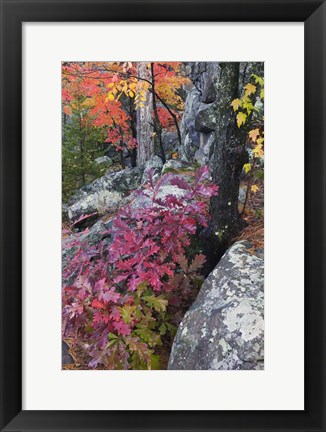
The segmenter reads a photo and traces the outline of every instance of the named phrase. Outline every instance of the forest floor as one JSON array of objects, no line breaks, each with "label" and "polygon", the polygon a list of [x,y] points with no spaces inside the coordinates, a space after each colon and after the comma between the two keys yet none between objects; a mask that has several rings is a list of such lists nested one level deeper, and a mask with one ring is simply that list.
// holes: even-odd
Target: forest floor
[{"label": "forest floor", "polygon": [[264,247],[264,187],[263,182],[259,182],[259,190],[255,193],[251,192],[249,196],[248,202],[242,216],[247,225],[241,232],[234,240],[235,241],[245,240],[249,242],[252,247],[248,250],[255,254],[255,250],[262,250]]}]

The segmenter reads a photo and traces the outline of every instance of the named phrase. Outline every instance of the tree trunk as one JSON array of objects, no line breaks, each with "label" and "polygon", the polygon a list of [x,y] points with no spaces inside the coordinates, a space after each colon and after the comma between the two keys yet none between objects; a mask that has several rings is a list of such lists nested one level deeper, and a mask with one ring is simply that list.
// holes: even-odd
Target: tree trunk
[{"label": "tree trunk", "polygon": [[[129,98],[130,103],[129,108],[130,112],[131,124],[132,137],[137,141],[137,127],[136,129],[137,121],[137,113],[134,107],[133,101]],[[137,165],[137,148],[134,148],[130,150],[131,167],[136,167]]]},{"label": "tree trunk", "polygon": [[[137,110],[137,141],[138,145],[137,152],[137,162],[138,166],[141,166],[154,155],[154,144],[153,135],[154,131],[153,124],[153,111],[152,94],[149,92],[147,92],[147,99],[143,107],[139,107]],[[137,75],[150,81],[151,79],[151,73],[147,66],[148,63],[144,62],[139,62],[137,65]]]},{"label": "tree trunk", "polygon": [[154,63],[151,63],[152,86],[152,98],[154,117],[154,130],[155,134],[154,139],[154,150],[155,152],[156,148],[155,144],[157,143],[161,154],[161,158],[164,165],[166,161],[165,152],[162,140],[162,129],[159,118],[157,108],[156,101],[155,84],[154,67]]},{"label": "tree trunk", "polygon": [[219,191],[217,196],[211,198],[211,218],[208,228],[202,233],[205,239],[206,253],[210,261],[209,265],[213,267],[224,252],[230,238],[239,232],[242,224],[238,209],[238,198],[240,182],[240,177],[244,163],[246,163],[248,156],[245,149],[246,135],[246,129],[244,126],[240,128],[237,127],[235,113],[230,105],[232,100],[239,97],[239,63],[220,63],[221,69],[221,73],[217,85],[217,100],[215,109],[216,115],[216,127],[215,131],[216,137],[211,168],[213,180],[219,187]]}]

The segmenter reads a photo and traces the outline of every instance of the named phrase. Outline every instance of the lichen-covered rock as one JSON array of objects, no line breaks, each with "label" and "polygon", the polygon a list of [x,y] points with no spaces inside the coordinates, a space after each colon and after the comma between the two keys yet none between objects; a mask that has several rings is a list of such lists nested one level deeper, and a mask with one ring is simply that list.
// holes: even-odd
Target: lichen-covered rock
[{"label": "lichen-covered rock", "polygon": [[170,158],[172,153],[176,152],[178,149],[179,144],[179,140],[178,135],[176,131],[163,130],[162,133],[162,141],[163,145],[166,155],[167,158]]},{"label": "lichen-covered rock", "polygon": [[201,103],[195,119],[195,127],[196,131],[206,133],[210,132],[215,130],[217,121],[216,118],[216,114],[214,108],[214,103],[208,104]]},{"label": "lichen-covered rock", "polygon": [[219,79],[221,70],[217,62],[205,62],[205,71],[200,76],[201,80],[202,96],[201,98],[202,102],[207,104],[215,101],[217,97],[217,83]]},{"label": "lichen-covered rock", "polygon": [[185,104],[184,111],[181,123],[181,136],[182,144],[179,148],[180,157],[182,160],[190,162],[194,160],[194,156],[199,147],[200,134],[195,128],[195,120],[200,104],[201,96],[201,92],[194,86],[189,92],[187,96]]},{"label": "lichen-covered rock", "polygon": [[195,154],[194,159],[202,165],[204,165],[208,163],[208,162],[211,158],[213,151],[214,146],[216,139],[216,135],[214,131],[207,133],[201,133],[200,136],[200,145],[198,149]]},{"label": "lichen-covered rock", "polygon": [[208,164],[215,141],[215,136],[213,131],[215,131],[217,122],[214,107],[217,97],[217,86],[220,74],[220,68],[218,62],[197,62],[192,64],[191,78],[194,84],[193,88],[190,89],[185,104],[185,108],[181,125],[181,133],[182,143],[179,149],[181,159],[190,162],[196,161],[203,165]]},{"label": "lichen-covered rock", "polygon": [[184,161],[177,159],[171,159],[166,162],[163,167],[162,171],[162,175],[169,172],[189,171],[195,170],[194,169],[193,165]]},{"label": "lichen-covered rock", "polygon": [[85,198],[78,201],[69,207],[67,211],[68,216],[71,222],[73,222],[77,220],[83,215],[91,214],[95,212],[99,214],[103,213],[107,211],[114,211],[118,209],[119,205],[123,198],[123,194],[115,191],[103,190],[99,190],[99,191],[86,195]]},{"label": "lichen-covered rock", "polygon": [[168,369],[203,370],[209,369],[220,370],[251,369],[264,369],[264,261],[261,255],[251,255],[248,251],[246,242],[237,242],[227,251],[218,264],[205,281],[196,300],[181,322],[174,340],[169,361]]},{"label": "lichen-covered rock", "polygon": [[83,215],[89,214],[97,212],[99,215],[108,211],[113,211],[117,210],[123,198],[131,191],[137,189],[140,185],[142,180],[143,168],[129,168],[124,170],[107,174],[80,189],[69,201],[66,210],[68,216],[71,222],[75,222],[77,220]]},{"label": "lichen-covered rock", "polygon": [[[152,203],[152,193],[149,189],[143,192],[145,193],[138,193],[137,194],[138,190],[131,194],[123,200],[123,205],[130,204],[133,209],[150,207]],[[185,190],[173,185],[162,185],[156,197],[158,200],[165,201],[166,197],[172,195],[178,198],[182,198],[186,194]],[[158,206],[160,204],[155,204]]]},{"label": "lichen-covered rock", "polygon": [[144,164],[144,171],[142,177],[142,183],[145,183],[148,179],[148,173],[151,169],[153,171],[154,179],[154,181],[156,181],[161,173],[163,167],[163,163],[161,158],[157,156],[154,156]]},{"label": "lichen-covered rock", "polygon": [[103,156],[95,159],[95,163],[99,165],[103,165],[108,167],[112,165],[113,163],[112,159],[111,159],[107,156]]}]

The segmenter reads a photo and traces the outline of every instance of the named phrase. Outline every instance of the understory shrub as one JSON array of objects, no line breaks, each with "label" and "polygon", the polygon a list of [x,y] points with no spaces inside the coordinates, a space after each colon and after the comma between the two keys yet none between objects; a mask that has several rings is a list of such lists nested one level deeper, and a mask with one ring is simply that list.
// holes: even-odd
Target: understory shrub
[{"label": "understory shrub", "polygon": [[124,369],[150,369],[158,367],[157,349],[162,343],[162,337],[174,331],[167,308],[171,305],[177,306],[189,293],[201,276],[199,271],[205,261],[205,256],[201,254],[189,255],[189,246],[198,229],[207,226],[208,218],[209,198],[217,193],[217,187],[208,181],[209,173],[207,167],[202,167],[197,172],[194,179],[188,182],[183,177],[167,173],[154,183],[151,171],[145,188],[140,193],[147,202],[142,208],[134,207],[132,203],[121,210],[114,220],[112,229],[108,232],[113,240],[109,247],[102,240],[97,246],[90,246],[86,243],[74,238],[69,246],[75,248],[74,254],[64,269],[64,280],[70,282],[63,285],[63,337],[72,339],[87,355],[89,368]]}]

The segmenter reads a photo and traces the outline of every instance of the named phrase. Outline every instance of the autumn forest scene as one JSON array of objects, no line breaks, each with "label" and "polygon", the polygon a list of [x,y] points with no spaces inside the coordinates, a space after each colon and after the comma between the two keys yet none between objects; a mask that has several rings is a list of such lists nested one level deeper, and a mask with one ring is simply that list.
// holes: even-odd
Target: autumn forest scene
[{"label": "autumn forest scene", "polygon": [[264,64],[260,62],[130,62],[65,62],[61,66],[62,89],[62,369],[69,370],[264,370]]}]

